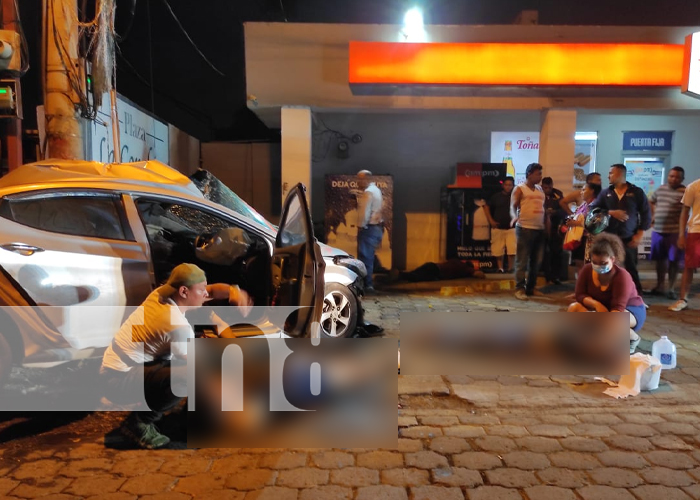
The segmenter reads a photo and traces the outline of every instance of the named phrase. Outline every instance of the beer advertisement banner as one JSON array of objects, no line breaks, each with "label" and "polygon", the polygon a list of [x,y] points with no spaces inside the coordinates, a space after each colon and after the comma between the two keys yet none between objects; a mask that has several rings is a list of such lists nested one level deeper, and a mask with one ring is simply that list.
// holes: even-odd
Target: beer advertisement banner
[{"label": "beer advertisement banner", "polygon": [[518,185],[525,182],[525,170],[528,165],[539,161],[539,132],[491,132],[491,163],[505,163],[507,166],[506,175],[515,177],[515,184]]},{"label": "beer advertisement banner", "polygon": [[[325,175],[325,240],[328,245],[344,250],[353,256],[357,256],[357,240],[358,224],[357,196],[360,192],[356,175]],[[393,177],[386,175],[377,175],[370,178],[380,189],[382,193],[383,203],[382,214],[384,222],[384,230],[382,242],[375,254],[383,268],[392,269],[392,251],[391,246],[393,226]],[[375,273],[378,268],[375,264]]]},{"label": "beer advertisement banner", "polygon": [[457,165],[457,176],[455,184],[447,187],[443,201],[447,215],[446,254],[447,259],[458,259],[471,261],[477,269],[487,270],[498,268],[496,260],[491,254],[491,228],[484,208],[493,195],[501,191],[501,185],[507,174],[508,165],[504,163],[465,163]]}]

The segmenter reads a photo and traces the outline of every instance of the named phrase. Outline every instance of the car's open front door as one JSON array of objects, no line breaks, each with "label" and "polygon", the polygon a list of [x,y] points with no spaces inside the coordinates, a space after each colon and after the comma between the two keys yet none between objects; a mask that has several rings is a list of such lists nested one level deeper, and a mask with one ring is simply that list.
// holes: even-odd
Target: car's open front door
[{"label": "car's open front door", "polygon": [[285,201],[276,241],[272,266],[273,306],[300,307],[297,311],[289,316],[285,324],[285,334],[292,337],[319,336],[319,323],[322,310],[324,285],[323,280],[324,264],[320,249],[314,238],[312,222],[303,184],[299,183],[289,193]]}]

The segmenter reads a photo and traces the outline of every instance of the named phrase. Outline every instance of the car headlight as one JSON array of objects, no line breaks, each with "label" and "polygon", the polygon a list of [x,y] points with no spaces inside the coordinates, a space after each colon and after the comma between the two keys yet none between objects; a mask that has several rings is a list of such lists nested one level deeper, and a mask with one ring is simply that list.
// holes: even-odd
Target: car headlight
[{"label": "car headlight", "polygon": [[366,268],[363,262],[358,259],[348,256],[337,256],[333,258],[333,262],[337,265],[349,268],[351,270],[360,277],[364,278],[367,274]]}]

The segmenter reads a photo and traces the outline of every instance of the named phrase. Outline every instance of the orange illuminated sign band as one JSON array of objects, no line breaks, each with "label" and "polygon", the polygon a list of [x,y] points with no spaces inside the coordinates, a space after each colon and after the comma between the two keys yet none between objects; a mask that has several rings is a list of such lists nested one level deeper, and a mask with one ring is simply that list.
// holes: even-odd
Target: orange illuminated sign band
[{"label": "orange illuminated sign band", "polygon": [[495,86],[523,85],[528,86],[680,86],[683,74],[684,46],[671,44],[592,43],[578,44],[474,43],[396,43],[351,41],[349,49],[349,84],[353,84]]}]

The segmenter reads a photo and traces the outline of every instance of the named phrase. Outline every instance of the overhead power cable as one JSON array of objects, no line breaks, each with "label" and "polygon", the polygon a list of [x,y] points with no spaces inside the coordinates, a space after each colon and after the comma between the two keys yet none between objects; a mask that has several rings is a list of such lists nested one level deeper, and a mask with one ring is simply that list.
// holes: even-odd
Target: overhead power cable
[{"label": "overhead power cable", "polygon": [[221,71],[205,56],[192,39],[184,28],[176,15],[173,11],[167,0],[163,0],[163,2],[176,23],[180,29],[192,46],[204,61],[217,73],[223,77],[227,76]]}]

